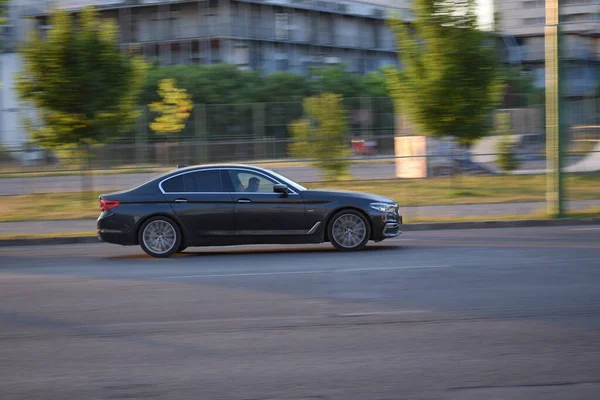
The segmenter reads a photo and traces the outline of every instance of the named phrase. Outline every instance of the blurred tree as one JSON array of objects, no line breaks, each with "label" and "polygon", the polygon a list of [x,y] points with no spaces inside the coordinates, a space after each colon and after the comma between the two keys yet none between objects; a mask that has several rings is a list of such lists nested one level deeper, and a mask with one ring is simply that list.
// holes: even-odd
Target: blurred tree
[{"label": "blurred tree", "polygon": [[461,145],[468,145],[487,134],[491,125],[490,113],[499,102],[502,90],[502,80],[499,74],[499,65],[494,48],[488,45],[486,34],[477,29],[476,5],[474,0],[414,0],[413,5],[414,19],[410,27],[397,17],[391,18],[389,24],[396,34],[400,62],[404,67],[401,75],[392,69],[388,74],[389,87],[397,107],[397,113],[407,115],[422,134],[440,137],[455,137]]},{"label": "blurred tree", "polygon": [[314,165],[324,171],[327,179],[340,180],[349,176],[349,167],[350,163],[347,158],[350,154],[345,136],[348,128],[346,112],[342,105],[342,95],[325,93],[304,100],[305,118],[295,121],[289,126],[294,140],[289,149],[293,157],[316,159]]},{"label": "blurred tree", "polygon": [[261,92],[259,101],[264,102],[294,102],[301,101],[309,95],[309,86],[306,78],[299,74],[284,72],[277,72],[261,78],[260,88]]},{"label": "blurred tree", "polygon": [[136,101],[147,67],[140,57],[124,54],[119,50],[116,25],[100,18],[95,10],[87,8],[75,17],[67,12],[58,10],[52,12],[49,25],[52,27],[44,38],[35,30],[31,32],[21,51],[24,62],[23,72],[17,78],[17,91],[21,99],[34,105],[40,120],[38,125],[30,124],[32,136],[39,143],[49,147],[70,144],[88,144],[108,141],[131,127],[137,115]]},{"label": "blurred tree", "polygon": [[515,170],[519,168],[520,162],[517,156],[516,152],[517,148],[517,144],[508,136],[504,136],[498,141],[497,146],[497,162],[501,170],[505,172],[510,172]]},{"label": "blurred tree", "polygon": [[300,101],[309,96],[324,93],[337,93],[346,98],[366,96],[381,97],[387,96],[387,84],[383,70],[363,76],[347,71],[344,66],[322,67],[314,67],[308,76],[286,72],[278,72],[264,76],[252,71],[243,71],[232,65],[219,64],[215,65],[183,65],[156,67],[148,71],[139,100],[140,105],[160,100],[157,92],[160,81],[167,78],[173,78],[177,80],[179,87],[187,89],[195,104],[232,104],[266,102],[287,102]]},{"label": "blurred tree", "polygon": [[362,96],[367,97],[389,97],[390,93],[388,89],[388,84],[386,74],[388,68],[384,68],[365,75],[362,79]]},{"label": "blurred tree", "polygon": [[496,133],[501,136],[497,144],[497,162],[500,168],[505,172],[510,172],[519,168],[520,162],[516,153],[518,145],[511,137],[512,130],[511,129],[511,121],[510,114],[506,112],[500,113],[496,116],[497,122],[497,126]]},{"label": "blurred tree", "polygon": [[363,95],[363,84],[361,75],[349,71],[342,65],[337,66],[323,67],[315,67],[311,68],[308,78],[308,82],[311,94],[316,95],[324,93],[332,93],[339,94],[346,99],[360,97]]},{"label": "blurred tree", "polygon": [[4,24],[6,21],[5,16],[7,13],[7,9],[9,4],[9,0],[0,0],[0,24]]},{"label": "blurred tree", "polygon": [[535,77],[531,74],[524,71],[519,67],[510,67],[503,70],[503,74],[505,86],[504,89],[503,107],[508,108],[521,107],[545,105],[545,89],[535,86]]},{"label": "blurred tree", "polygon": [[186,89],[195,104],[229,104],[250,103],[258,101],[262,82],[260,77],[256,72],[248,71],[243,71],[233,65],[223,64],[213,65],[186,65],[166,66],[154,68],[149,71],[145,80],[139,100],[139,104],[147,104],[160,100],[157,90],[161,80],[168,78],[176,79],[180,87]]},{"label": "blurred tree", "polygon": [[193,105],[191,97],[184,89],[176,87],[176,79],[162,79],[159,84],[159,88],[158,92],[162,99],[161,101],[151,103],[149,107],[151,111],[159,114],[154,121],[150,124],[150,128],[157,134],[175,134],[180,132],[185,128],[187,120],[189,119]]}]

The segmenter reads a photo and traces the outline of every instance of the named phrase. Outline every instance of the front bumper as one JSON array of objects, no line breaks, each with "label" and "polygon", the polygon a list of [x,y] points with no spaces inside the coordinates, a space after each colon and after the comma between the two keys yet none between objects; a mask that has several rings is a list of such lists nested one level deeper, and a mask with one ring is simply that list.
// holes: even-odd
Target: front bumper
[{"label": "front bumper", "polygon": [[400,222],[388,222],[384,225],[382,233],[382,236],[386,238],[396,237],[400,235],[401,233],[401,219],[400,217]]},{"label": "front bumper", "polygon": [[377,217],[373,221],[373,235],[372,239],[377,242],[382,240],[399,236],[402,232],[401,228],[403,223],[403,217],[397,214],[383,214],[383,213]]}]

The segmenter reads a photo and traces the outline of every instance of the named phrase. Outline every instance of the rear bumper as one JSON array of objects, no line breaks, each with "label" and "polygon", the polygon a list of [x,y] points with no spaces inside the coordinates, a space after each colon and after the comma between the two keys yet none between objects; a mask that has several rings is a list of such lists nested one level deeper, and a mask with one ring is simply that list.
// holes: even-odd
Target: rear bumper
[{"label": "rear bumper", "polygon": [[136,244],[136,242],[131,234],[123,232],[117,231],[104,230],[98,229],[97,232],[97,238],[102,242],[110,243],[115,244],[127,246]]},{"label": "rear bumper", "polygon": [[118,221],[120,219],[117,215],[104,212],[100,216],[97,221],[97,228],[96,230],[98,239],[103,242],[127,246],[137,244],[135,230],[126,225],[123,227],[122,221]]}]

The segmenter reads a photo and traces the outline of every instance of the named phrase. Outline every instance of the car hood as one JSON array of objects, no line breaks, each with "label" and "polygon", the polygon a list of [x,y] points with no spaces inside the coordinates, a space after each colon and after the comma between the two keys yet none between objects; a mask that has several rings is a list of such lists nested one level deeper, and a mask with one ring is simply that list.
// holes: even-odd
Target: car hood
[{"label": "car hood", "polygon": [[332,200],[336,198],[352,198],[359,199],[376,202],[390,203],[394,203],[394,200],[386,197],[374,194],[368,193],[347,191],[337,190],[309,190],[302,193],[303,197],[310,199],[321,199]]}]

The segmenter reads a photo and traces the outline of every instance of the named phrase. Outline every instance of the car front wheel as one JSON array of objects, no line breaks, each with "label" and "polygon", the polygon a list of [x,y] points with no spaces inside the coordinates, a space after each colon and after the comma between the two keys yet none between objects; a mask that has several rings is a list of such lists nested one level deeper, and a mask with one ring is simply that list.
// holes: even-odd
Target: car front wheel
[{"label": "car front wheel", "polygon": [[370,236],[370,226],[367,218],[358,211],[350,210],[343,210],[335,215],[329,224],[328,231],[330,241],[335,248],[342,251],[352,251],[361,249],[368,243]]},{"label": "car front wheel", "polygon": [[171,256],[180,249],[182,241],[182,234],[176,223],[168,217],[159,216],[148,219],[142,226],[139,235],[139,242],[142,249],[150,256],[160,258],[165,258]]}]

